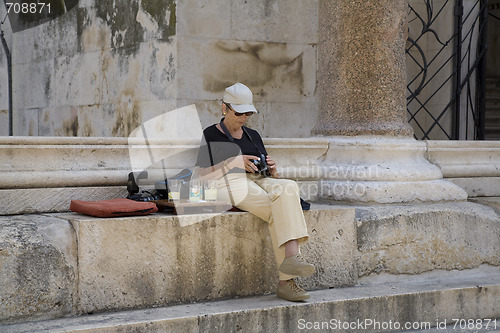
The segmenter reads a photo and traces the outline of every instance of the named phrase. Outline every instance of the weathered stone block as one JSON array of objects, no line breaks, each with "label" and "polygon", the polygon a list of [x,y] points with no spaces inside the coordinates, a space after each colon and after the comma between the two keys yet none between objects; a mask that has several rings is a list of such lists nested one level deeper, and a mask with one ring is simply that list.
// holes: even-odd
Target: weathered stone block
[{"label": "weathered stone block", "polygon": [[256,105],[260,113],[257,117],[251,117],[247,122],[248,126],[252,128],[260,128],[259,132],[263,137],[282,138],[309,138],[311,129],[315,126],[317,106],[315,102],[311,101],[306,101],[294,103],[279,102],[261,103],[262,107],[260,108]]},{"label": "weathered stone block", "polygon": [[75,313],[75,304],[77,300],[77,254],[75,233],[68,221],[41,215],[24,215],[9,217],[0,217],[0,322],[6,322],[23,319],[44,319],[62,316]]},{"label": "weathered stone block", "polygon": [[[105,30],[110,33],[104,40],[110,44],[101,44],[100,48],[105,49],[111,48],[113,52],[117,52],[123,55],[133,55],[137,50],[139,44],[152,39],[166,41],[175,34],[176,28],[176,6],[175,1],[147,2],[117,0],[119,1],[108,2],[88,1],[81,4],[78,9],[78,17],[79,39],[85,34],[85,30],[91,30],[97,27],[100,31]],[[81,39],[81,46],[85,49],[85,40]]]},{"label": "weathered stone block", "polygon": [[36,62],[26,63],[17,65],[13,65],[12,71],[14,77],[18,78],[25,77],[29,77],[29,79],[21,80],[20,79],[12,80],[13,98],[16,102],[14,107],[18,110],[23,109],[28,109],[39,108],[48,106],[50,97],[47,94],[51,84],[51,79],[54,67],[54,59],[49,59],[47,60],[43,59]]},{"label": "weathered stone block", "polygon": [[[293,105],[294,117],[302,108],[315,113],[307,119],[314,119],[317,106],[315,94],[316,86],[317,0],[228,2],[212,1],[131,1],[119,0],[108,2],[85,0],[63,15],[42,25],[16,33],[16,37],[7,29],[6,37],[13,55],[14,97],[17,117],[14,118],[16,135],[64,136],[126,136],[143,121],[151,118],[153,112],[144,103],[163,103],[168,109],[157,108],[156,115],[174,109],[185,100],[192,100],[196,103],[208,103],[221,98],[224,88],[237,81],[244,82],[254,90],[257,103],[259,99],[275,103],[272,111],[268,105],[259,108],[278,119],[291,119],[288,106]],[[308,137],[312,124],[307,124],[294,133],[274,120],[269,126],[259,125],[259,131],[275,128],[275,133],[265,132],[264,136]],[[6,82],[6,65],[3,57],[0,61],[0,82]],[[38,119],[23,114],[38,109]],[[6,85],[2,85],[1,96],[6,96]],[[200,109],[202,118],[207,116],[204,109]],[[8,131],[0,127],[1,132],[6,136]],[[0,110],[6,109],[6,105],[0,104]]]},{"label": "weathered stone block", "polygon": [[[3,133],[8,134],[9,132],[9,124],[8,105],[5,110],[0,110],[0,133]],[[0,97],[2,97],[2,95],[0,92]],[[0,79],[1,81],[1,77]]]},{"label": "weathered stone block", "polygon": [[125,186],[118,186],[114,187],[72,187],[50,188],[14,189],[8,189],[0,190],[0,215],[27,214],[33,214],[49,212],[62,212],[69,211],[71,200],[103,200],[113,198],[124,198],[128,194]]},{"label": "weathered stone block", "polygon": [[[450,326],[445,329],[444,325],[473,326],[467,320],[472,319],[478,330],[466,329],[457,330],[495,332],[495,321],[490,318],[499,318],[498,299],[500,295],[500,274],[482,275],[464,278],[463,273],[458,277],[451,273],[440,278],[417,282],[404,279],[396,282],[379,285],[357,286],[348,288],[319,290],[310,292],[311,298],[306,302],[297,302],[293,303],[277,298],[273,295],[240,299],[232,299],[215,302],[206,302],[132,311],[115,312],[33,323],[26,323],[13,326],[0,326],[7,333],[42,332],[57,333],[61,332],[124,333],[149,332],[209,332],[226,333],[243,332],[247,333],[280,332],[292,333],[342,331],[355,332],[391,332],[450,331]],[[475,318],[487,318],[476,322]],[[498,331],[498,319],[496,325]]]},{"label": "weathered stone block", "polygon": [[473,197],[500,197],[500,177],[475,177],[453,178],[447,179],[465,190],[470,198]]},{"label": "weathered stone block", "polygon": [[500,217],[500,196],[497,197],[484,197],[472,198],[470,201],[478,203],[493,208]]},{"label": "weathered stone block", "polygon": [[356,263],[356,235],[355,214],[354,209],[341,209],[334,207],[325,205],[313,210],[307,211],[304,213],[307,223],[311,241],[304,245],[301,249],[301,253],[306,260],[314,264],[316,268],[316,272],[313,276],[306,278],[300,278],[300,285],[306,289],[324,289],[341,286],[355,285],[358,275]]},{"label": "weathered stone block", "polygon": [[310,45],[232,40],[225,40],[199,39],[184,37],[178,37],[178,71],[182,73],[182,77],[178,82],[178,99],[190,99],[196,96],[200,99],[210,100],[221,99],[225,88],[232,83],[240,81],[248,86],[254,92],[254,101],[297,103],[314,99],[315,85],[316,51],[314,46]]},{"label": "weathered stone block", "polygon": [[[61,56],[70,56],[75,55],[78,51],[78,27],[76,23],[77,19],[77,11],[75,7],[73,9],[60,16],[55,20],[49,21],[36,27],[16,32],[12,39],[12,43],[9,43],[11,53],[13,54],[13,63],[17,65],[21,64],[32,63],[54,59]],[[30,75],[28,75],[24,81],[30,81]],[[30,74],[34,74],[37,72],[32,72]]]},{"label": "weathered stone block", "polygon": [[318,15],[318,0],[284,0],[262,1],[252,1],[238,0],[231,2],[231,38],[239,40],[256,40],[270,42],[283,42],[297,44],[310,44],[317,43],[318,39],[317,29]]},{"label": "weathered stone block", "polygon": [[200,1],[196,0],[177,1],[177,36],[201,37],[226,39],[230,39],[231,21],[231,4],[227,2],[215,0]]},{"label": "weathered stone block", "polygon": [[359,276],[364,276],[373,273],[385,272],[395,274],[417,274],[438,269],[446,270],[474,268],[481,264],[500,265],[500,219],[493,209],[472,203],[449,203],[447,204],[399,206],[358,207],[357,212],[358,229],[357,234],[357,244],[359,252],[358,264]]},{"label": "weathered stone block", "polygon": [[[0,82],[2,82],[2,85],[0,85],[0,117],[3,118],[3,115],[7,116],[8,114],[9,103],[8,86],[8,72],[5,64],[7,59],[0,59]],[[4,133],[8,134],[8,128],[4,129],[4,124],[8,126],[8,120],[6,121],[2,121],[2,124],[0,128],[0,133]]]},{"label": "weathered stone block", "polygon": [[[73,214],[59,215],[71,220],[77,231],[79,267],[79,311],[86,312],[102,311],[122,308],[149,307],[168,304],[251,295],[274,292],[278,278],[277,269],[266,223],[248,213],[229,213],[222,214],[170,216],[160,215],[145,217],[106,219],[91,218]],[[309,243],[302,250],[303,256],[316,265],[319,273],[302,281],[309,288],[314,289],[353,284],[357,276],[354,257],[355,245],[354,212],[351,208],[307,212],[306,216],[311,238]],[[339,255],[331,256],[332,251]]]},{"label": "weathered stone block", "polygon": [[24,112],[15,112],[18,110],[13,110],[13,114],[17,115],[18,120],[13,127],[13,132],[20,135],[33,136],[37,136],[39,133],[39,125],[40,109],[34,108],[36,109],[25,109]]},{"label": "weathered stone block", "polygon": [[427,149],[426,158],[441,169],[444,177],[451,178],[484,177],[500,177],[500,142],[496,141],[454,141],[450,140],[442,141],[433,140],[431,141],[426,141]]},{"label": "weathered stone block", "polygon": [[[151,216],[101,219],[70,213],[49,215],[31,215],[0,217],[0,299],[3,306],[0,310],[0,321],[7,322],[59,317],[66,315],[123,309],[154,307],[168,304],[228,298],[274,292],[278,276],[266,223],[248,213],[209,214],[176,216],[157,214]],[[323,289],[356,284],[361,276],[366,282],[383,272],[392,277],[402,274],[417,274],[434,270],[459,270],[489,265],[493,270],[500,265],[500,221],[493,208],[471,203],[361,206],[356,207],[320,205],[305,213],[311,241],[301,248],[302,256],[316,265],[317,271],[313,276],[300,279],[300,284],[307,289]]]}]

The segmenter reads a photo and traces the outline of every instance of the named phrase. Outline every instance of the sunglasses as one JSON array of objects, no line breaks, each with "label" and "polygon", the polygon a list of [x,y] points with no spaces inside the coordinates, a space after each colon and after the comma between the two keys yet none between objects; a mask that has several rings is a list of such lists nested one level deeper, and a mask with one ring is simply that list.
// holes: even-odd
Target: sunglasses
[{"label": "sunglasses", "polygon": [[241,113],[237,112],[232,108],[230,104],[226,103],[224,103],[230,110],[234,112],[237,117],[242,117],[240,116],[246,115],[247,117],[251,116],[254,112],[247,112]]}]

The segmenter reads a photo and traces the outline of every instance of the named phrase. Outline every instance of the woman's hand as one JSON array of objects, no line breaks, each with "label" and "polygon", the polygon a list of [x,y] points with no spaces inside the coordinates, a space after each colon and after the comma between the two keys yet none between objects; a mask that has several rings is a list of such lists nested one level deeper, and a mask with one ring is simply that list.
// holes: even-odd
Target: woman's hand
[{"label": "woman's hand", "polygon": [[228,160],[228,162],[225,166],[229,169],[236,168],[244,169],[249,172],[254,173],[259,170],[251,160],[254,160],[259,159],[257,156],[251,155],[240,155]]},{"label": "woman's hand", "polygon": [[279,178],[279,175],[277,170],[277,166],[274,160],[268,155],[266,157],[266,163],[268,164],[270,175],[271,173],[271,177],[278,178]]}]

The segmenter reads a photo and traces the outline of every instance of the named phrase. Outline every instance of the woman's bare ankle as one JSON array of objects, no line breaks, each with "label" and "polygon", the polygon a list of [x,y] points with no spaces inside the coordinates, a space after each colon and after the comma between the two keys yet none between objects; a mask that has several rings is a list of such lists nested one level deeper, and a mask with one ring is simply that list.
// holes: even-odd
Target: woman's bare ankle
[{"label": "woman's bare ankle", "polygon": [[296,240],[291,240],[287,242],[284,244],[285,248],[285,256],[286,258],[293,257],[297,255],[299,251],[298,240],[294,239]]}]

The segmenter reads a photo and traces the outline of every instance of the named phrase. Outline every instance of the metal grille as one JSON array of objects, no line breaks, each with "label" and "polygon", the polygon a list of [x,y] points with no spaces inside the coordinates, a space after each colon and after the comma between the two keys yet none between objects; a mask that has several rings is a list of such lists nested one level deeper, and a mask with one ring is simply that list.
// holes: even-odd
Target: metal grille
[{"label": "metal grille", "polygon": [[409,121],[413,128],[417,139],[484,139],[484,111],[486,31],[487,0],[439,0],[409,0],[409,32],[406,51],[408,80],[407,89],[407,110],[409,114]]}]

